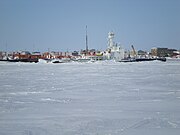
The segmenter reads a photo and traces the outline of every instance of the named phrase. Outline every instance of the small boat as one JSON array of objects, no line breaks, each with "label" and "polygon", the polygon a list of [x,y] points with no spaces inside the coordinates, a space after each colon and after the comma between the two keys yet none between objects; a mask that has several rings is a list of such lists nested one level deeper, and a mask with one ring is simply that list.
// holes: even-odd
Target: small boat
[{"label": "small boat", "polygon": [[54,59],[50,61],[52,62],[50,63],[65,63],[60,59]]}]

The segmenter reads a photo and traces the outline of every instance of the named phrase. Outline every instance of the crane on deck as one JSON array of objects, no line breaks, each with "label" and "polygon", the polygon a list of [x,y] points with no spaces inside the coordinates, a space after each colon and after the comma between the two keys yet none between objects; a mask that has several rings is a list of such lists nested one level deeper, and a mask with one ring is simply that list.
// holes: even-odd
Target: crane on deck
[{"label": "crane on deck", "polygon": [[138,57],[137,56],[135,49],[133,45],[131,45],[133,52],[134,57]]}]

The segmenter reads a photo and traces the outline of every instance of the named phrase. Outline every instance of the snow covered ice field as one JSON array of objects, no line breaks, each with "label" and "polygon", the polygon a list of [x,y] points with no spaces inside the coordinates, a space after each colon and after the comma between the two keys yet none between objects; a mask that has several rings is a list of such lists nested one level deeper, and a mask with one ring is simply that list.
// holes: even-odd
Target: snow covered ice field
[{"label": "snow covered ice field", "polygon": [[0,62],[0,135],[180,135],[180,62],[154,62],[124,63],[106,62],[84,63],[47,64],[19,63],[8,63]]}]

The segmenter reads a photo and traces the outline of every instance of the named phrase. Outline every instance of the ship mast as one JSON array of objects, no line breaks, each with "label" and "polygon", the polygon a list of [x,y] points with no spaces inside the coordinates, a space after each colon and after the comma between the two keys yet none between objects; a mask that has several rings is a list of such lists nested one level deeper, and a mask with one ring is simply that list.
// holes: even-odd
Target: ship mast
[{"label": "ship mast", "polygon": [[86,53],[88,53],[88,42],[87,29],[87,24],[86,26]]}]

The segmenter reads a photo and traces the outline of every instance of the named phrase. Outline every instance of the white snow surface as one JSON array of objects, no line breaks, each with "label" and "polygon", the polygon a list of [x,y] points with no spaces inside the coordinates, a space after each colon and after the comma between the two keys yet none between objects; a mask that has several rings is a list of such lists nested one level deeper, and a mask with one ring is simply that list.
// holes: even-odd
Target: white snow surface
[{"label": "white snow surface", "polygon": [[160,62],[156,61],[152,62],[123,63],[103,61],[105,62],[85,63],[65,63],[61,64],[19,63],[10,63],[0,62],[0,135],[180,135],[180,62]]}]

